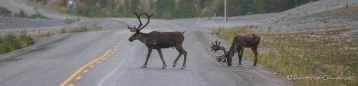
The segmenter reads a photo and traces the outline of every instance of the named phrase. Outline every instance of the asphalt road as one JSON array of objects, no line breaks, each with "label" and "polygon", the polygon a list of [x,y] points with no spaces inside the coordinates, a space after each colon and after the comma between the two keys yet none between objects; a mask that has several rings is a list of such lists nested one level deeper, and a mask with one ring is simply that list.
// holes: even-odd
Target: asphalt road
[{"label": "asphalt road", "polygon": [[[188,24],[179,23],[176,21],[151,19],[151,23],[141,32],[162,31],[160,32],[173,31],[186,31],[184,35],[185,39],[182,47],[188,52],[186,68],[182,70],[183,56],[180,58],[176,67],[172,67],[173,62],[179,53],[173,48],[162,49],[164,58],[168,66],[166,69],[162,69],[162,63],[157,51],[154,49],[148,62],[147,68],[141,68],[145,61],[147,53],[147,47],[142,43],[137,40],[129,43],[128,38],[133,34],[127,29],[127,25],[131,26],[138,25],[137,19],[121,18],[107,18],[109,20],[118,22],[118,28],[114,29],[109,29],[110,25],[107,27],[101,27],[105,30],[72,34],[69,38],[63,40],[46,46],[40,50],[31,52],[11,59],[0,63],[0,86],[88,86],[244,86],[253,85],[254,81],[244,76],[238,71],[232,71],[237,67],[228,67],[227,65],[216,62],[207,50],[208,46],[199,41],[203,38],[198,36],[196,27],[201,25],[188,26]],[[24,7],[26,11],[31,11],[30,6],[20,4],[27,0],[1,0],[1,5],[13,10]],[[57,13],[50,11],[43,11],[44,15],[59,19],[73,16]],[[244,63],[247,66],[252,63]],[[253,78],[258,76],[249,76]],[[142,21],[146,21],[144,18]]]}]

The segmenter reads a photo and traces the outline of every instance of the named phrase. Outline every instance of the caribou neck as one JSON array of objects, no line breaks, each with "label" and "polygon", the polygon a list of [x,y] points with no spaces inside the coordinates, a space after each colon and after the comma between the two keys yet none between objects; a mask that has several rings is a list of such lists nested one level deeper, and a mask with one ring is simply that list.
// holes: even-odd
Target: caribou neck
[{"label": "caribou neck", "polygon": [[228,52],[226,53],[229,55],[234,55],[236,50],[237,50],[237,47],[236,47],[234,42],[233,42]]},{"label": "caribou neck", "polygon": [[141,37],[140,37],[137,39],[143,43],[146,43],[148,37],[148,33],[144,33],[140,32],[139,33]]}]

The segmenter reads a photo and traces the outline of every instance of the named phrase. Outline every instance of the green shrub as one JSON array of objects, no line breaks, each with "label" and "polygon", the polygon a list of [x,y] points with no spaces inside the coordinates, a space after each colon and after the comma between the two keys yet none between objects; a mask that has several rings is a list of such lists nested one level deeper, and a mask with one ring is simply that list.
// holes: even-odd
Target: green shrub
[{"label": "green shrub", "polygon": [[19,41],[15,35],[13,34],[8,34],[8,36],[7,34],[3,40],[3,43],[2,48],[3,52],[10,52],[15,50],[21,48],[20,45]]},{"label": "green shrub", "polygon": [[42,18],[47,19],[47,17],[38,12],[37,12],[34,14],[29,16],[29,18]]},{"label": "green shrub", "polygon": [[27,18],[29,16],[22,10],[24,9],[20,9],[20,12],[18,13],[14,13],[14,17],[23,18]]},{"label": "green shrub", "polygon": [[26,36],[26,31],[21,31],[20,35],[17,37],[15,34],[11,33],[4,36],[6,37],[0,37],[0,54],[2,54],[13,51],[19,49],[27,47],[32,45],[36,43],[35,42],[33,38],[27,35]]},{"label": "green shrub", "polygon": [[0,15],[3,16],[7,17],[11,16],[11,11],[4,7],[1,7],[0,5]]},{"label": "green shrub", "polygon": [[35,44],[34,39],[26,34],[26,31],[21,31],[19,38],[19,40],[21,48],[24,48],[31,45]]},{"label": "green shrub", "polygon": [[66,29],[64,28],[62,28],[61,31],[61,33],[66,33]]}]

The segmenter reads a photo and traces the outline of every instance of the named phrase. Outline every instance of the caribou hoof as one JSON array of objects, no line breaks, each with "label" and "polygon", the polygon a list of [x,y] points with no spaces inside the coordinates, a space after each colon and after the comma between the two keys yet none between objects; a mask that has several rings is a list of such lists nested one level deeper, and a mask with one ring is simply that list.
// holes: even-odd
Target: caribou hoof
[{"label": "caribou hoof", "polygon": [[186,68],[186,66],[184,66],[180,69],[182,69]]},{"label": "caribou hoof", "polygon": [[173,67],[175,67],[177,63],[175,61],[173,64]]},{"label": "caribou hoof", "polygon": [[140,68],[146,68],[146,65],[144,65]]},{"label": "caribou hoof", "polygon": [[241,67],[241,65],[236,66],[239,67]]},{"label": "caribou hoof", "polygon": [[163,65],[162,69],[165,69],[167,66],[168,65]]},{"label": "caribou hoof", "polygon": [[217,57],[217,61],[219,62],[223,59],[218,58]]}]

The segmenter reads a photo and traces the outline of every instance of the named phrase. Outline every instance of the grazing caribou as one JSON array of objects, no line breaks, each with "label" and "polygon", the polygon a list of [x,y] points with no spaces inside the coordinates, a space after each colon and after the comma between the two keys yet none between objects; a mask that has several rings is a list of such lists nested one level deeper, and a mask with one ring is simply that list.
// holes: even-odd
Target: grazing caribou
[{"label": "grazing caribou", "polygon": [[[220,56],[217,58],[216,58],[219,63],[222,59],[228,59],[227,60],[228,66],[231,66],[232,62],[232,58],[234,55],[234,54],[238,52],[239,62],[239,67],[241,66],[241,62],[243,53],[244,52],[244,48],[251,48],[255,55],[255,58],[253,66],[256,66],[257,61],[257,57],[258,53],[257,50],[259,43],[261,39],[258,35],[254,34],[249,34],[245,35],[238,35],[234,37],[233,42],[231,46],[229,51],[227,52],[226,52],[224,47],[222,46],[220,46],[220,41],[218,45],[216,40],[214,45],[213,42],[211,47],[212,51],[216,51],[214,53],[218,50],[222,50],[224,51],[224,55]],[[224,62],[226,60],[222,61]]]},{"label": "grazing caribou", "polygon": [[232,62],[232,58],[236,52],[238,52],[239,62],[239,67],[241,67],[241,63],[242,57],[244,50],[244,48],[251,48],[255,55],[255,58],[253,66],[256,66],[257,60],[257,56],[258,54],[257,49],[261,39],[258,35],[254,34],[249,34],[245,35],[236,35],[233,40],[233,42],[230,48],[230,49],[226,55],[228,66],[231,66]]},{"label": "grazing caribou", "polygon": [[[154,15],[155,14],[149,15],[146,13],[141,13],[139,16],[137,12],[133,12],[137,17],[140,23],[138,27],[135,27],[135,26],[131,28],[128,26],[128,30],[129,28],[131,32],[135,32],[129,39],[130,43],[131,42],[135,40],[138,40],[143,43],[148,47],[148,52],[146,60],[142,68],[146,68],[148,60],[151,54],[152,50],[153,49],[157,49],[158,52],[163,63],[163,70],[167,66],[163,58],[161,48],[166,48],[175,47],[176,49],[179,53],[178,57],[175,60],[173,64],[173,67],[175,67],[179,58],[180,58],[182,54],[184,54],[184,58],[183,65],[181,69],[184,69],[186,66],[186,60],[187,52],[183,49],[182,44],[184,40],[184,32],[159,32],[155,31],[148,33],[143,33],[140,31],[150,23],[150,17]],[[142,23],[140,19],[140,17],[142,14],[146,15],[148,19],[147,18],[147,22],[142,28]]]},{"label": "grazing caribou", "polygon": [[[225,48],[222,46],[220,46],[220,44],[221,42],[218,43],[216,39],[215,44],[213,43],[212,42],[211,51],[214,51],[214,53],[219,50],[222,50],[224,53],[225,54],[221,56],[217,56],[217,58],[216,58],[218,62],[222,62],[220,61],[224,62],[226,62],[226,58],[225,60],[224,58],[225,58],[226,54]],[[224,59],[224,60],[222,61],[222,59]]]}]

